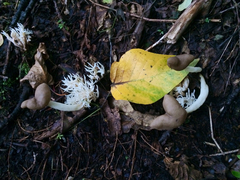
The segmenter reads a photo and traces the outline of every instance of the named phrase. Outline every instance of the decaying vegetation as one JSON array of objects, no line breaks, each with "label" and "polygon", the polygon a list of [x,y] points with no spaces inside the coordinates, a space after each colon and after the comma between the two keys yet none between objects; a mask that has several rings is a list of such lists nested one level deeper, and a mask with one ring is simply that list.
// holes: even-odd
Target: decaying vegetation
[{"label": "decaying vegetation", "polygon": [[[1,152],[0,171],[0,179],[166,179],[227,179],[234,178],[230,171],[240,171],[239,162],[240,126],[239,71],[239,45],[240,3],[235,0],[204,0],[194,1],[182,12],[177,11],[179,5],[184,0],[128,1],[109,1],[85,0],[75,1],[25,0],[15,1],[0,1],[0,30],[5,32],[0,35],[0,94],[0,148]],[[181,63],[182,54],[192,54],[191,58],[200,58],[197,66],[201,68],[200,83],[198,73],[189,74],[186,88],[183,81],[178,87],[182,94],[175,94],[175,98],[188,97],[194,103],[205,88],[209,86],[209,96],[200,102],[201,107],[190,112],[183,109],[172,96],[168,95],[153,104],[145,105],[113,100],[111,93],[110,68],[112,63],[119,60],[124,53],[133,48],[144,49],[154,53],[180,55],[169,60],[169,67],[175,68],[175,64]],[[72,105],[73,100],[66,102],[67,97],[71,98],[72,87],[76,87],[76,96],[82,96],[77,90],[88,89],[84,103]],[[162,124],[154,120],[163,118],[177,124]],[[169,97],[172,104],[168,108],[166,102]],[[76,82],[81,82],[84,88],[80,88]],[[182,107],[186,106],[187,101],[183,100]],[[201,84],[203,77],[207,83]],[[174,96],[176,90],[170,93]]]}]

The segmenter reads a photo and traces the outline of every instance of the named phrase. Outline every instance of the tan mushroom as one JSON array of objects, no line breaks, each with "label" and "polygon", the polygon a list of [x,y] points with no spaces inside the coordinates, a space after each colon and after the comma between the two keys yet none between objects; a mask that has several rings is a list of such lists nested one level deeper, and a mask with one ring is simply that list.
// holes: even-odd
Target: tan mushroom
[{"label": "tan mushroom", "polygon": [[32,98],[27,100],[23,101],[21,105],[21,108],[26,108],[30,109],[35,110],[41,109],[45,107],[49,104],[51,97],[51,93],[49,88],[47,84],[45,83],[41,83],[36,89],[35,93],[35,97]]},{"label": "tan mushroom", "polygon": [[177,70],[175,71],[180,71],[184,69],[194,60],[194,56],[189,54],[184,54],[180,55],[176,55],[178,56],[168,58],[167,63],[168,66],[172,69]]},{"label": "tan mushroom", "polygon": [[51,92],[49,87],[46,83],[42,83],[36,88],[35,95],[33,98],[23,101],[21,105],[21,108],[26,108],[34,110],[38,110],[46,107],[47,106],[51,107],[51,108],[63,111],[76,111],[81,109],[82,108],[81,105],[75,104],[77,105],[69,105],[57,102],[51,101]]},{"label": "tan mushroom", "polygon": [[150,124],[150,129],[165,130],[170,130],[176,128],[182,124],[185,120],[187,116],[187,114],[186,110],[182,108],[180,104],[177,102],[175,98],[169,95],[165,95],[164,98],[163,103],[163,107],[165,111],[165,114],[162,115],[155,118]]}]

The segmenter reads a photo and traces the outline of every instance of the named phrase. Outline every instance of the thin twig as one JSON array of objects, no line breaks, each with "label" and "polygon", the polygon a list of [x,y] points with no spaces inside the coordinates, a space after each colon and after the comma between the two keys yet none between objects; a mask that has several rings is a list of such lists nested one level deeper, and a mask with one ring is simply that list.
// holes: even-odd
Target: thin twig
[{"label": "thin twig", "polygon": [[237,3],[237,5],[235,1],[235,4],[236,5],[229,7],[231,8],[228,8],[219,12],[219,14],[221,14],[233,9],[238,7],[239,5],[240,7],[240,3]]},{"label": "thin twig", "polygon": [[6,76],[0,75],[0,78],[7,79],[9,78]]},{"label": "thin twig", "polygon": [[188,7],[181,15],[176,21],[166,34],[162,37],[155,43],[148,48],[147,51],[151,49],[160,43],[164,40],[165,41],[169,44],[175,44],[189,25],[197,15],[197,14],[201,13],[205,10],[206,10],[210,7],[212,0],[197,0],[199,1],[195,1],[188,6]]},{"label": "thin twig", "polygon": [[237,60],[239,60],[240,53],[238,53],[238,54],[234,61],[232,65],[232,67],[230,67],[230,69],[227,81],[225,85],[224,95],[227,89],[227,87],[229,83],[231,76],[232,78],[232,73],[233,69],[235,66]]},{"label": "thin twig", "polygon": [[158,155],[163,155],[165,158],[165,155],[161,152],[152,146],[144,139],[142,135],[141,136],[142,140],[153,150],[155,150],[152,152]]},{"label": "thin twig", "polygon": [[[54,0],[53,3],[54,1],[54,6],[57,13],[59,19],[62,20],[63,20],[60,12],[59,11],[56,1]],[[64,26],[62,29],[64,33],[68,35],[69,37],[70,35],[70,34],[65,28]]]},{"label": "thin twig", "polygon": [[136,153],[136,147],[137,143],[136,145],[137,141],[137,135],[138,131],[135,131],[134,147],[134,150],[132,158],[132,163],[131,161],[132,165],[131,163],[131,169],[130,174],[128,180],[131,180],[132,178],[133,170],[135,161],[136,157],[135,159]]},{"label": "thin twig", "polygon": [[222,53],[220,57],[217,61],[211,73],[210,74],[211,77],[212,75],[215,70],[217,66],[220,62],[228,47],[233,38],[235,33],[238,28],[239,27],[236,27],[233,34],[225,47],[223,52]]},{"label": "thin twig", "polygon": [[115,151],[117,144],[118,137],[118,133],[116,133],[116,137],[113,149],[111,155],[112,153],[111,159],[106,168],[104,171],[104,173],[108,170],[112,162],[115,155]]},{"label": "thin twig", "polygon": [[31,166],[27,169],[25,169],[25,170],[21,175],[21,176],[26,173],[35,166],[36,160],[36,156],[39,155],[34,153],[36,152],[33,152],[33,162]]},{"label": "thin twig", "polygon": [[165,35],[163,36],[156,42],[152,45],[145,50],[148,51],[157,45],[164,42]]},{"label": "thin twig", "polygon": [[[137,18],[142,19],[149,22],[164,22],[169,23],[173,23],[177,20],[171,19],[152,19],[141,16],[131,13],[124,12],[122,13],[127,14],[133,17]],[[101,5],[103,4],[99,4],[95,2],[94,2],[91,0],[89,0],[91,3],[95,5],[103,8],[112,10],[113,11],[117,12],[117,10],[109,7],[107,6]]]},{"label": "thin twig", "polygon": [[4,64],[3,71],[2,69],[2,74],[5,75],[6,74],[6,70],[9,62],[10,55],[11,41],[10,42],[9,40],[7,49],[6,58]]},{"label": "thin twig", "polygon": [[233,150],[220,153],[212,154],[208,156],[219,156],[229,154],[238,152],[240,149],[237,149]]},{"label": "thin twig", "polygon": [[211,111],[210,107],[208,107],[209,111],[209,117],[210,123],[211,137],[214,142],[221,153],[223,153],[223,152],[216,140],[215,140],[213,131],[212,118]]}]

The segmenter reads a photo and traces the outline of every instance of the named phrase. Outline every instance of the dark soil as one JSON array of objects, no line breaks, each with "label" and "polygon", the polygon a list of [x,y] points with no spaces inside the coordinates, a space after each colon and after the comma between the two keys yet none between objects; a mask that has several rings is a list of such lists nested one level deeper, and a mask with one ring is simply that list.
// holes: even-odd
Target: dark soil
[{"label": "dark soil", "polygon": [[[98,83],[104,97],[110,92],[109,64],[115,60],[119,60],[122,54],[134,47],[145,49],[154,43],[165,33],[170,29],[173,23],[145,21],[137,46],[132,45],[131,37],[140,19],[129,15],[131,7],[137,11],[147,3],[143,1],[120,1],[104,9],[88,0],[68,1],[67,6],[61,1],[41,0],[23,0],[17,6],[15,1],[0,1],[0,29],[9,32],[9,27],[16,27],[17,22],[21,23],[27,28],[33,31],[32,40],[28,45],[27,52],[22,52],[16,47],[9,45],[5,37],[4,43],[0,48],[0,68],[1,72],[0,85],[0,179],[80,179],[209,179],[235,179],[231,174],[232,165],[236,166],[238,150],[240,142],[240,100],[239,96],[240,60],[239,42],[240,4],[234,0],[217,0],[212,3],[209,12],[206,16],[197,16],[190,25],[176,44],[170,46],[165,43],[160,44],[153,48],[151,52],[170,54],[182,54],[188,51],[201,61],[197,65],[203,68],[202,74],[205,78],[209,87],[210,94],[202,107],[189,115],[185,123],[178,128],[171,131],[156,131],[132,130],[128,133],[120,133],[113,136],[107,122],[106,115],[99,107],[99,100],[82,115],[77,118],[76,123],[65,131],[46,136],[46,133],[52,130],[52,126],[61,123],[61,112],[48,108],[34,111],[20,108],[21,102],[34,94],[28,83],[18,83],[25,74],[21,64],[26,63],[31,67],[34,63],[34,55],[40,42],[44,42],[50,58],[46,63],[49,72],[53,77],[55,83],[51,86],[52,96],[56,101],[64,102],[63,96],[57,96],[63,93],[60,87],[61,81],[68,73],[85,73],[84,66],[85,62],[98,61],[104,65],[106,72],[104,78]],[[148,19],[177,19],[181,14],[177,10],[181,0],[159,0],[151,2]],[[147,106],[133,104],[134,108],[143,113],[162,113],[161,101]],[[223,153],[221,153],[211,137],[210,119],[213,124],[213,134]],[[107,13],[101,26],[100,20],[104,13]],[[69,117],[74,117],[74,113],[65,113]],[[196,75],[190,75],[191,79],[196,80]],[[9,63],[5,61],[9,51]],[[67,8],[70,14],[63,13]],[[225,153],[234,149],[234,153]]]}]

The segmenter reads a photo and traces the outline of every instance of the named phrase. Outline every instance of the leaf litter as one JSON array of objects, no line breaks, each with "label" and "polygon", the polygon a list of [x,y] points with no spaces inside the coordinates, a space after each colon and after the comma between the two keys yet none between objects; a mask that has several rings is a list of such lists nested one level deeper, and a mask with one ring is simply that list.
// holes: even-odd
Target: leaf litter
[{"label": "leaf litter", "polygon": [[[188,122],[184,123],[181,127],[170,132],[170,136],[160,143],[159,141],[164,132],[160,131],[149,131],[129,129],[128,133],[115,136],[108,136],[109,131],[120,131],[119,118],[122,114],[110,104],[102,111],[96,111],[97,105],[91,108],[89,113],[78,117],[71,112],[61,117],[59,112],[48,108],[36,111],[21,111],[13,121],[2,129],[1,138],[1,146],[2,158],[0,175],[2,179],[12,178],[51,179],[83,178],[96,179],[126,179],[133,178],[137,179],[158,178],[170,179],[191,177],[196,178],[200,171],[204,178],[226,179],[230,177],[229,164],[236,154],[227,154],[222,158],[213,156],[209,159],[208,154],[216,153],[217,149],[213,146],[206,145],[204,141],[211,142],[207,107],[205,106],[188,117]],[[19,12],[27,12],[15,17],[21,17],[22,24],[33,31],[34,37],[28,47],[30,51],[23,57],[17,48],[12,48],[8,50],[6,41],[0,48],[1,72],[4,68],[6,53],[11,52],[5,74],[1,73],[1,117],[4,121],[10,117],[13,109],[18,104],[19,94],[23,93],[18,81],[13,81],[11,87],[6,86],[6,78],[13,80],[18,76],[18,66],[24,58],[32,65],[33,53],[37,49],[39,42],[44,42],[50,56],[50,61],[46,61],[47,70],[53,77],[55,84],[51,87],[54,91],[53,98],[64,102],[63,97],[56,94],[63,94],[58,84],[68,71],[84,74],[84,65],[93,57],[103,64],[109,71],[109,56],[112,56],[112,60],[117,60],[131,48],[131,35],[140,20],[134,13],[139,12],[144,5],[138,2],[125,3],[120,1],[110,6],[90,1],[70,1],[66,4],[55,1],[61,16],[58,14],[53,1],[40,1],[32,4],[27,1],[22,1],[19,5]],[[200,20],[207,18],[199,16],[191,24],[191,28],[187,28],[177,43],[169,48],[167,44],[160,44],[151,50],[156,53],[175,54],[181,54],[182,45],[186,40],[191,54],[200,57],[200,66],[204,67],[203,74],[206,78],[209,85],[211,94],[206,103],[212,107],[213,120],[216,137],[222,149],[226,151],[239,148],[239,116],[238,83],[239,77],[238,60],[238,47],[239,41],[237,27],[238,22],[237,15],[239,8],[232,5],[234,1],[225,0],[212,3],[208,17],[211,21],[207,22]],[[177,8],[182,1],[157,1],[151,7],[150,14],[146,20],[144,27],[137,37],[141,37],[137,48],[145,49],[155,42],[160,38],[159,29],[166,32],[171,28],[172,24],[149,21],[155,19],[170,19],[177,16]],[[96,22],[98,11],[96,7],[101,7],[110,15],[106,17],[111,20],[111,38],[106,31],[100,32],[96,31],[99,26]],[[133,108],[144,114],[160,114],[164,113],[161,100],[147,106],[132,104]],[[107,97],[110,87],[109,75],[106,75],[99,84],[101,88],[101,96]],[[13,10],[15,1],[8,4],[0,4],[0,10],[11,17],[18,12]],[[5,30],[11,19],[1,16],[0,30]],[[58,131],[67,127],[66,123],[75,119],[76,126],[69,124],[70,128],[65,131]],[[60,29],[57,23],[59,19],[63,19],[65,28]],[[106,117],[109,121],[117,126],[112,128],[104,121]],[[199,85],[193,81],[197,78],[193,74],[191,88]],[[166,157],[161,154],[166,154],[173,159],[164,164]],[[56,139],[57,132],[63,132],[63,138]],[[189,158],[185,161],[180,158],[185,155]],[[66,64],[70,68],[62,68],[61,64]],[[229,20],[221,17],[226,13]],[[222,19],[222,22],[215,23],[212,21]],[[69,16],[63,13],[68,8]],[[223,37],[215,39],[220,33]],[[24,19],[24,14],[28,14],[29,17]],[[54,127],[59,130],[50,132]],[[130,11],[131,7],[137,11]],[[121,14],[114,14],[118,10]],[[27,95],[31,96],[31,90]],[[42,138],[35,138],[42,135]],[[168,167],[168,171],[164,168]]]}]

